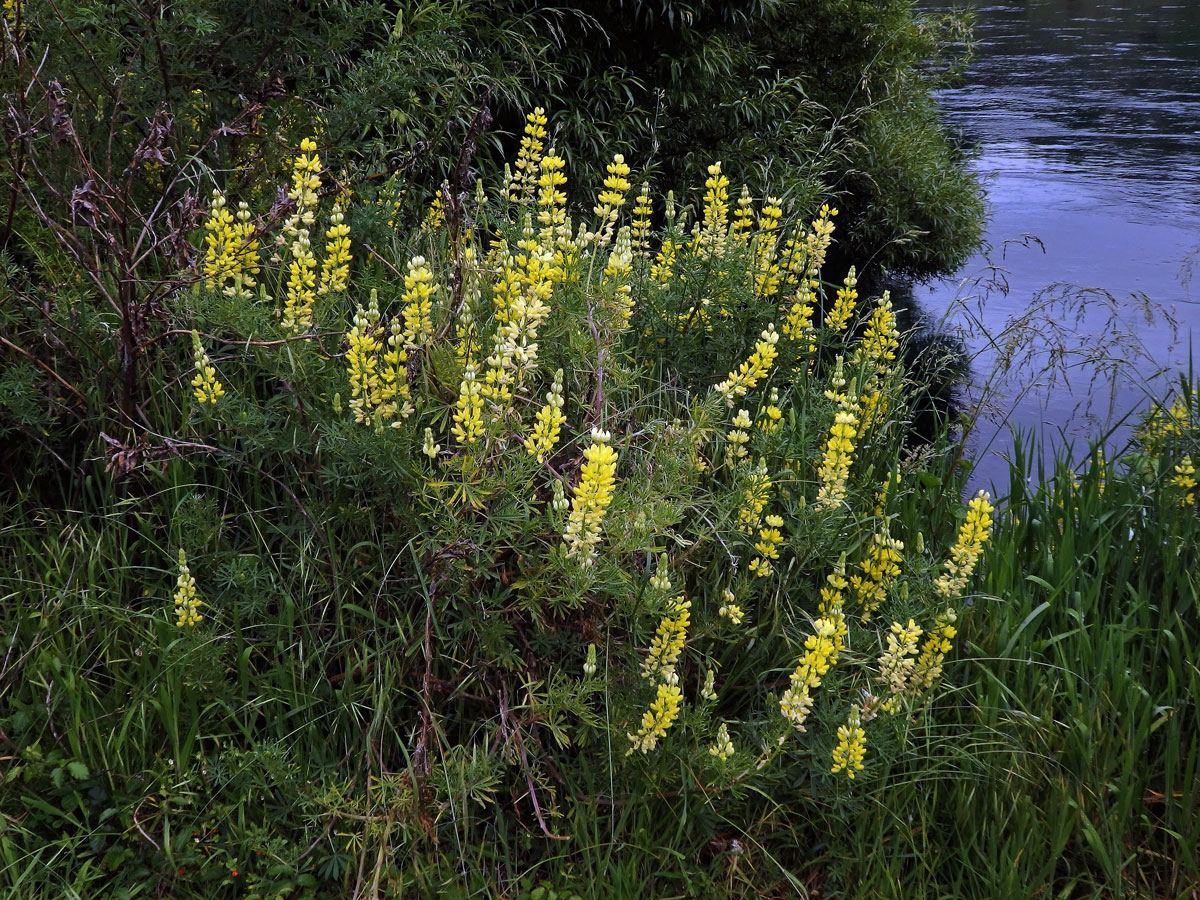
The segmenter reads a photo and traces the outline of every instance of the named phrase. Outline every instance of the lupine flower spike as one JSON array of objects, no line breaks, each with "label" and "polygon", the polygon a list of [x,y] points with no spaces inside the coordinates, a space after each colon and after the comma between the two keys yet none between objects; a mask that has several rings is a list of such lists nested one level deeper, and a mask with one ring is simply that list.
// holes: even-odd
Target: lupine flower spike
[{"label": "lupine flower spike", "polygon": [[202,617],[199,612],[199,607],[204,604],[199,598],[196,591],[196,583],[189,569],[184,549],[180,548],[178,554],[178,575],[176,588],[173,598],[175,610],[177,627],[193,627],[201,621]]},{"label": "lupine flower spike", "polygon": [[201,343],[198,332],[192,329],[193,354],[196,373],[191,382],[197,402],[215,404],[219,398],[225,394],[224,388],[216,376],[216,371]]}]

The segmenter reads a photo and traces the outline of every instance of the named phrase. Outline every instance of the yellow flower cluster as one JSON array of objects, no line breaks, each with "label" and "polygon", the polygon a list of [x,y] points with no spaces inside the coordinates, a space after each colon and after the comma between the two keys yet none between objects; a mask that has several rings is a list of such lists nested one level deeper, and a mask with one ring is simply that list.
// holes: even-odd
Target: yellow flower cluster
[{"label": "yellow flower cluster", "polygon": [[772,323],[761,334],[760,340],[756,342],[755,349],[747,361],[743,362],[737,370],[729,373],[726,380],[715,386],[715,390],[724,397],[728,406],[732,408],[734,400],[745,395],[767,376],[778,354],[777,345],[779,337]]},{"label": "yellow flower cluster", "polygon": [[951,642],[957,633],[955,625],[956,614],[953,608],[948,608],[938,616],[934,625],[928,632],[912,674],[912,689],[916,692],[923,692],[931,689],[940,677],[945,656],[951,647]]},{"label": "yellow flower cluster", "polygon": [[385,352],[376,290],[372,289],[367,308],[357,304],[350,331],[347,335],[347,371],[351,392],[350,406],[356,422],[381,424],[388,422],[398,428],[395,418],[405,419],[414,412],[405,367],[406,353],[399,323],[393,321]]},{"label": "yellow flower cluster", "polygon": [[192,329],[193,356],[196,374],[191,381],[194,391],[194,397],[200,404],[209,403],[215,404],[219,398],[225,394],[224,388],[216,376],[216,371],[201,343],[198,332]]},{"label": "yellow flower cluster", "polygon": [[729,200],[728,190],[729,180],[721,173],[721,163],[717,162],[708,167],[708,177],[705,182],[704,208],[702,222],[696,224],[695,243],[700,256],[724,256],[728,228]]},{"label": "yellow flower cluster", "polygon": [[760,460],[759,465],[750,476],[750,484],[744,491],[745,503],[739,510],[738,516],[739,524],[745,530],[751,532],[759,526],[763,512],[769,500],[772,486],[772,482],[764,460]]},{"label": "yellow flower cluster", "polygon": [[858,404],[848,403],[838,409],[828,438],[822,451],[822,460],[818,472],[819,484],[817,502],[825,507],[834,508],[845,499],[847,482],[855,448],[854,442],[859,424],[855,409]]},{"label": "yellow flower cluster", "polygon": [[726,437],[726,465],[731,467],[748,455],[747,446],[750,439],[749,430],[752,424],[748,410],[741,409],[731,422],[731,428]]},{"label": "yellow flower cluster", "polygon": [[839,652],[845,648],[848,632],[844,611],[844,592],[847,588],[846,567],[846,554],[842,553],[833,571],[827,576],[826,583],[820,590],[819,615],[832,622],[835,629],[835,650],[831,662],[836,662]]},{"label": "yellow flower cluster", "polygon": [[639,256],[648,257],[649,253],[649,233],[653,211],[649,182],[643,181],[633,209],[632,236],[631,247]]},{"label": "yellow flower cluster", "polygon": [[326,233],[326,257],[323,263],[318,293],[322,295],[332,292],[344,292],[348,286],[351,243],[349,236],[350,230],[344,221],[344,209],[340,201],[335,203],[330,218],[330,225]]},{"label": "yellow flower cluster", "polygon": [[865,746],[865,731],[862,726],[859,710],[855,707],[851,711],[847,724],[839,727],[837,733],[838,743],[833,752],[832,758],[833,764],[830,771],[834,774],[844,771],[849,779],[853,780],[857,771],[864,770]]},{"label": "yellow flower cluster", "polygon": [[783,519],[776,515],[767,515],[765,519],[765,525],[759,529],[759,537],[754,546],[759,555],[750,562],[749,571],[759,577],[766,577],[774,572],[773,562],[779,559],[779,547],[784,540],[780,530],[783,525]]},{"label": "yellow flower cluster", "polygon": [[533,433],[524,441],[524,446],[528,453],[542,463],[553,450],[559,440],[561,427],[567,421],[563,412],[564,402],[563,386],[564,370],[560,368],[556,371],[550,391],[546,395],[546,403],[537,412]]},{"label": "yellow flower cluster", "polygon": [[944,565],[944,573],[935,580],[935,589],[940,596],[951,598],[960,595],[974,571],[984,545],[990,536],[993,508],[985,491],[980,491],[978,495],[969,502],[966,519],[960,528],[957,540]]},{"label": "yellow flower cluster", "polygon": [[923,631],[911,618],[906,626],[894,621],[887,636],[887,646],[885,652],[880,656],[877,680],[886,686],[889,695],[883,706],[884,711],[895,712],[901,699],[908,690],[910,678],[913,673],[916,662],[915,655],[918,651],[918,643]]},{"label": "yellow flower cluster", "polygon": [[682,692],[679,686],[674,684],[659,683],[656,696],[649,710],[643,714],[640,730],[627,735],[631,743],[627,756],[637,750],[646,753],[655,749],[659,740],[665,736],[668,730],[678,717],[682,700]]},{"label": "yellow flower cluster", "polygon": [[610,306],[615,332],[619,333],[628,329],[634,309],[630,279],[633,259],[630,228],[624,227],[619,231],[611,254],[604,268],[601,289],[607,296],[607,302]]},{"label": "yellow flower cluster", "polygon": [[839,650],[836,624],[828,618],[817,618],[814,624],[814,633],[807,638],[804,645],[805,650],[790,678],[790,686],[780,698],[780,710],[798,731],[806,732],[805,722],[813,705],[812,691],[817,688],[836,660]]},{"label": "yellow flower cluster", "polygon": [[[837,215],[837,211],[824,204],[804,237],[802,246],[798,239],[793,239],[785,250],[784,257],[789,287],[803,260],[804,269],[798,279],[797,292],[787,313],[782,330],[785,336],[794,341],[800,341],[811,332],[815,305],[816,292],[820,286],[819,273],[832,240],[834,225],[832,218]],[[815,346],[810,342],[807,346],[809,352],[815,351]]]},{"label": "yellow flower cluster", "polygon": [[[1139,437],[1152,457],[1156,458],[1160,455],[1164,442],[1170,438],[1182,435],[1191,425],[1192,416],[1186,397],[1182,394],[1178,394],[1169,410],[1163,406],[1159,406],[1138,432]],[[1195,386],[1190,395],[1195,397]]]},{"label": "yellow flower cluster", "polygon": [[655,260],[651,268],[651,280],[661,285],[667,285],[672,279],[676,262],[678,246],[670,237],[664,238],[656,255]]},{"label": "yellow flower cluster", "polygon": [[852,266],[846,276],[843,286],[838,290],[833,308],[827,317],[825,322],[826,326],[835,331],[844,331],[854,313],[858,294],[856,289],[857,283],[856,269]]},{"label": "yellow flower cluster", "polygon": [[433,298],[436,288],[432,271],[424,257],[417,255],[408,262],[404,282],[404,291],[401,297],[403,324],[403,341],[405,350],[419,347],[434,335],[432,318]]},{"label": "yellow flower cluster", "polygon": [[885,598],[889,584],[900,576],[904,543],[890,536],[886,523],[881,530],[873,534],[871,544],[864,559],[859,563],[863,574],[852,576],[850,581],[858,601],[862,606],[862,619],[866,622]]},{"label": "yellow flower cluster", "polygon": [[772,297],[778,293],[780,278],[780,266],[774,259],[778,238],[778,231],[782,213],[781,200],[773,197],[767,197],[760,212],[758,223],[758,233],[755,238],[754,251],[754,286],[756,295],[765,298]]},{"label": "yellow flower cluster", "polygon": [[249,299],[260,271],[258,254],[259,246],[248,205],[244,202],[240,202],[236,216],[230,213],[224,193],[214,189],[210,211],[204,225],[206,248],[202,271],[206,279],[205,286],[210,289],[216,288],[226,295]]},{"label": "yellow flower cluster", "polygon": [[6,27],[10,30],[16,27],[17,20],[22,10],[23,3],[22,0],[3,0],[0,10],[2,10],[3,20]]},{"label": "yellow flower cluster", "polygon": [[445,223],[445,209],[441,192],[449,190],[447,182],[443,182],[441,187],[434,196],[420,225],[420,232],[428,234],[436,233]]},{"label": "yellow flower cluster", "polygon": [[727,588],[722,591],[723,604],[718,608],[718,615],[723,618],[727,619],[734,626],[741,624],[744,619],[745,614],[741,606],[736,603],[736,597],[732,591]]},{"label": "yellow flower cluster", "polygon": [[564,173],[565,161],[552,147],[541,161],[538,182],[538,206],[537,221],[542,230],[538,241],[544,246],[550,246],[570,236],[567,226],[566,207],[567,196],[563,189],[567,181]]},{"label": "yellow flower cluster", "polygon": [[743,184],[742,189],[733,214],[733,219],[729,229],[730,236],[743,246],[749,242],[753,223],[753,199],[747,185]]},{"label": "yellow flower cluster", "polygon": [[728,729],[727,724],[722,723],[719,727],[715,743],[710,746],[708,751],[710,755],[723,762],[727,760],[734,755],[735,751]]},{"label": "yellow flower cluster", "polygon": [[647,656],[642,668],[642,676],[671,684],[677,683],[678,679],[675,666],[683,650],[690,621],[691,602],[680,596],[669,601],[666,614],[660,621]]},{"label": "yellow flower cluster", "polygon": [[760,411],[756,426],[766,435],[771,435],[779,428],[782,418],[782,410],[778,407],[779,394],[777,389],[772,389],[769,401]]},{"label": "yellow flower cluster", "polygon": [[377,296],[373,290],[370,304],[365,310],[360,304],[356,308],[351,330],[347,333],[348,347],[346,359],[351,393],[349,405],[354,414],[355,421],[360,423],[372,420],[381,402],[381,386],[378,373],[379,353],[382,348],[382,343],[379,337]]},{"label": "yellow flower cluster", "polygon": [[477,380],[475,365],[468,360],[462,376],[451,429],[452,436],[465,446],[473,445],[483,433],[484,429],[482,418],[483,400],[481,394],[481,386]]},{"label": "yellow flower cluster", "polygon": [[600,541],[600,531],[614,492],[617,453],[609,444],[611,437],[608,433],[597,429],[592,431],[592,442],[584,451],[584,463],[581,469],[580,481],[572,499],[572,508],[564,538],[568,556],[581,556],[584,566],[592,565],[595,554],[595,545]]},{"label": "yellow flower cluster", "polygon": [[863,359],[877,369],[887,368],[888,364],[894,361],[899,344],[899,335],[894,310],[889,291],[885,291],[872,312],[862,339],[858,347],[858,351]]},{"label": "yellow flower cluster", "polygon": [[199,607],[204,604],[199,598],[196,591],[196,583],[189,569],[184,549],[180,548],[178,555],[178,575],[176,589],[173,596],[174,610],[177,618],[176,623],[177,627],[193,627],[201,621],[202,617],[199,612]]},{"label": "yellow flower cluster", "polygon": [[628,179],[631,170],[621,154],[616,154],[607,167],[607,174],[593,210],[599,221],[595,233],[588,237],[600,247],[606,246],[612,239],[621,208],[624,204],[631,185]]},{"label": "yellow flower cluster", "polygon": [[424,440],[422,451],[430,460],[436,460],[437,456],[441,449],[440,445],[435,443],[431,427],[425,427]]},{"label": "yellow flower cluster", "polygon": [[1181,490],[1180,505],[1187,507],[1195,506],[1196,499],[1196,488],[1198,483],[1195,477],[1196,471],[1190,455],[1185,455],[1179,464],[1174,467],[1174,474],[1171,479],[1172,484]]},{"label": "yellow flower cluster", "polygon": [[304,138],[300,146],[300,153],[293,161],[292,188],[287,195],[295,204],[295,209],[282,229],[290,241],[289,248],[288,276],[285,288],[285,303],[282,320],[283,327],[293,333],[300,333],[311,328],[317,283],[317,262],[312,252],[309,231],[315,219],[315,213],[321,181],[318,174],[322,165],[314,139]]},{"label": "yellow flower cluster", "polygon": [[526,116],[526,122],[515,165],[516,170],[507,187],[507,195],[512,202],[525,202],[532,192],[540,166],[545,138],[547,134],[546,125],[548,121],[543,107],[538,107]]},{"label": "yellow flower cluster", "polygon": [[486,360],[487,369],[483,385],[483,395],[497,404],[497,417],[512,397],[512,384],[535,366],[538,356],[537,332],[550,313],[549,301],[557,275],[553,263],[553,252],[540,246],[531,236],[522,242],[521,252],[514,256],[504,247],[500,247],[500,268],[493,295],[493,305],[498,326],[493,339],[492,353]]}]

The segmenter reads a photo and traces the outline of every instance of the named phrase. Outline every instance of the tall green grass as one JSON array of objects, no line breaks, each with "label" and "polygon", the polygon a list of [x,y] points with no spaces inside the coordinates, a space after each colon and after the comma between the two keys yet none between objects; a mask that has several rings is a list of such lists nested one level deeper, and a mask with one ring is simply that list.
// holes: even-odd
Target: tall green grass
[{"label": "tall green grass", "polygon": [[919,750],[906,759],[906,772],[893,772],[875,806],[857,819],[841,864],[856,872],[858,897],[1196,898],[1200,893],[1200,743],[1196,705],[1200,692],[1197,564],[1200,553],[1194,509],[1180,506],[1180,491],[1165,477],[1148,477],[1147,458],[1136,449],[1107,465],[1094,453],[1082,475],[1061,454],[1053,472],[1036,471],[1041,454],[1032,443],[1018,441],[1011,462],[1009,496],[988,553],[982,590],[962,617],[959,656],[947,679],[957,686],[922,724]]}]

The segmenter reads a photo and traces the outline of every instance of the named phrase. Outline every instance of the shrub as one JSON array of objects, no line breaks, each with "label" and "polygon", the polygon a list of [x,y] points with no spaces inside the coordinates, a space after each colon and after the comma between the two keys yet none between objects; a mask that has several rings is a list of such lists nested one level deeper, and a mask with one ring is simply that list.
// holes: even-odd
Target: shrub
[{"label": "shrub", "polygon": [[313,141],[292,159],[289,203],[277,220],[217,190],[206,213],[192,287],[171,299],[173,353],[158,358],[143,415],[153,424],[135,445],[107,438],[108,478],[90,484],[85,514],[15,527],[5,542],[15,603],[5,624],[18,649],[3,727],[21,761],[4,783],[20,821],[3,846],[19,878],[210,896],[245,884],[248,895],[504,894],[528,876],[585,897],[633,894],[748,895],[793,888],[811,863],[805,848],[904,746],[907,723],[935,690],[992,516],[985,495],[959,509],[953,473],[935,447],[905,448],[911,386],[894,363],[902,340],[888,296],[860,303],[853,271],[840,286],[820,281],[837,211],[789,222],[777,200],[732,197],[721,164],[712,164],[696,211],[638,188],[618,155],[589,213],[568,216],[563,159],[543,145],[536,112],[508,182],[471,200],[438,195],[422,228],[406,235],[388,229],[389,204],[332,190]]}]

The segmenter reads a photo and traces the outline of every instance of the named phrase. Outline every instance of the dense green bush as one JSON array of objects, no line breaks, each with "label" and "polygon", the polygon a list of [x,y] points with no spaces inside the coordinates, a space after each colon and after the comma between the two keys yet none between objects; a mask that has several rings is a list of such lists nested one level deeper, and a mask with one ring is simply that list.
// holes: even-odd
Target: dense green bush
[{"label": "dense green bush", "polygon": [[[900,338],[887,297],[860,305],[852,278],[826,296],[819,276],[836,220],[826,207],[808,222],[784,222],[773,203],[734,203],[715,164],[695,214],[633,188],[619,159],[577,229],[567,216],[561,158],[541,154],[534,115],[513,182],[481,194],[457,215],[435,203],[423,228],[407,235],[388,230],[389,205],[321,194],[324,170],[311,141],[293,161],[290,214],[276,227],[218,191],[209,204],[193,288],[173,296],[142,414],[151,425],[138,444],[93,443],[109,469],[72,486],[73,514],[44,509],[18,484],[4,538],[5,633],[12,634],[2,727],[16,764],[4,777],[6,832],[0,840],[9,890],[268,896],[507,895],[540,879],[588,898],[631,895],[752,896],[791,890],[814,871],[806,849],[905,752],[907,729],[937,687],[955,616],[991,521],[987,501],[947,502],[953,479],[934,449],[905,447],[911,387],[895,364]],[[359,240],[374,249],[350,264]]]}]

